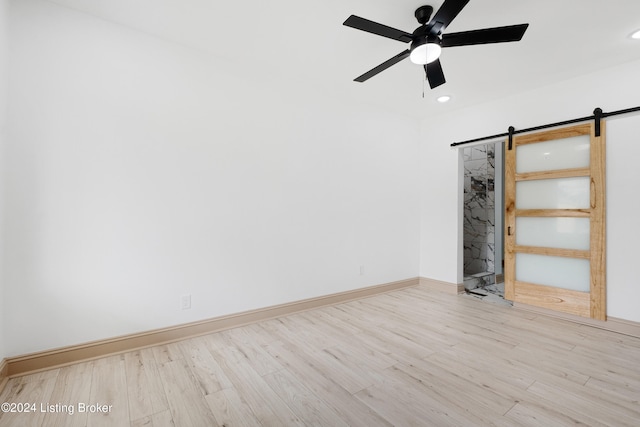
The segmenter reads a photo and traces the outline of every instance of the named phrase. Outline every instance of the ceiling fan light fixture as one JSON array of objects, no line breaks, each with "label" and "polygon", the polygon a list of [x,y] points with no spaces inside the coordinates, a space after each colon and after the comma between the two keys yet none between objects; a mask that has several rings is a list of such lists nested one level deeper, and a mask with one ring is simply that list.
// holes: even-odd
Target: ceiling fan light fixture
[{"label": "ceiling fan light fixture", "polygon": [[424,65],[432,62],[439,58],[441,53],[441,48],[439,39],[436,37],[430,37],[421,40],[417,40],[412,43],[411,47],[410,60],[415,64]]}]

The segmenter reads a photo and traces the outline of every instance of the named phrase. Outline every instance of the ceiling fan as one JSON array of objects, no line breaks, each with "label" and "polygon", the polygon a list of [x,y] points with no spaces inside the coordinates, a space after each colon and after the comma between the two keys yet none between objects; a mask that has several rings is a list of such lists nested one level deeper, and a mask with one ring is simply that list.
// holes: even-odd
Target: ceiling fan
[{"label": "ceiling fan", "polygon": [[431,88],[436,88],[446,82],[439,58],[442,48],[482,44],[509,42],[521,40],[529,24],[514,25],[453,33],[443,34],[446,28],[467,4],[471,0],[446,0],[431,20],[430,18],[434,8],[430,6],[421,6],[415,12],[415,17],[421,25],[412,33],[406,32],[353,15],[342,24],[347,26],[410,44],[410,48],[402,52],[358,77],[353,81],[363,82],[401,61],[408,57],[414,63],[423,65]]}]

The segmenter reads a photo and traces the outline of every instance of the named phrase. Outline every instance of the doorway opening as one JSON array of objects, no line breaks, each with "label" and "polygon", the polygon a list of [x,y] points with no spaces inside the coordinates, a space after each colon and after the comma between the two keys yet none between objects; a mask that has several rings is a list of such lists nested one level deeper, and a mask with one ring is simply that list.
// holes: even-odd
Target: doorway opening
[{"label": "doorway opening", "polygon": [[462,152],[464,167],[464,187],[463,244],[464,248],[463,267],[465,292],[474,297],[502,303],[509,301],[504,300],[504,277],[503,270],[504,248],[503,240],[504,220],[504,141],[463,148]]}]

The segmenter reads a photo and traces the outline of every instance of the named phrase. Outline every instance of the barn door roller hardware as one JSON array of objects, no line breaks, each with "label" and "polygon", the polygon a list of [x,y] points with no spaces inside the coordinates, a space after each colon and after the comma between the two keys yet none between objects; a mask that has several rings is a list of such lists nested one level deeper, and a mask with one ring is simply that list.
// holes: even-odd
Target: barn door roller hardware
[{"label": "barn door roller hardware", "polygon": [[600,108],[595,108],[593,115],[559,122],[542,125],[524,129],[517,130],[511,125],[508,132],[465,141],[452,143],[450,147],[455,147],[463,145],[485,141],[494,140],[501,138],[509,137],[508,148],[510,151],[513,147],[513,136],[519,134],[531,132],[556,127],[579,123],[590,121],[594,121],[595,125],[595,136],[599,137],[601,133],[601,122],[604,118],[621,115],[640,112],[640,106],[606,113]]}]

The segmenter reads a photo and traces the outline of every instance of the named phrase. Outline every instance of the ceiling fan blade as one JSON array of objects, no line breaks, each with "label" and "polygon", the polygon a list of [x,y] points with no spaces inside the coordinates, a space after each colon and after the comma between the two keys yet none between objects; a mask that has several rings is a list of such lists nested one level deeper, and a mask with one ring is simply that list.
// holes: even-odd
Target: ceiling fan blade
[{"label": "ceiling fan blade", "polygon": [[443,34],[441,47],[450,47],[471,45],[496,43],[517,41],[521,40],[529,24],[516,25],[476,30],[462,32]]},{"label": "ceiling fan blade", "polygon": [[343,25],[378,35],[403,42],[412,42],[412,34],[390,27],[353,15],[351,15],[343,24]]},{"label": "ceiling fan blade", "polygon": [[429,23],[431,34],[438,35],[442,33],[446,28],[467,4],[471,0],[446,0],[433,17]]},{"label": "ceiling fan blade", "polygon": [[446,82],[442,67],[439,59],[437,59],[429,64],[425,64],[424,66],[427,78],[429,82],[431,89],[433,89],[445,83]]},{"label": "ceiling fan blade", "polygon": [[399,62],[406,58],[410,55],[410,50],[408,49],[404,51],[365,73],[353,80],[359,82],[363,82],[376,75]]}]

